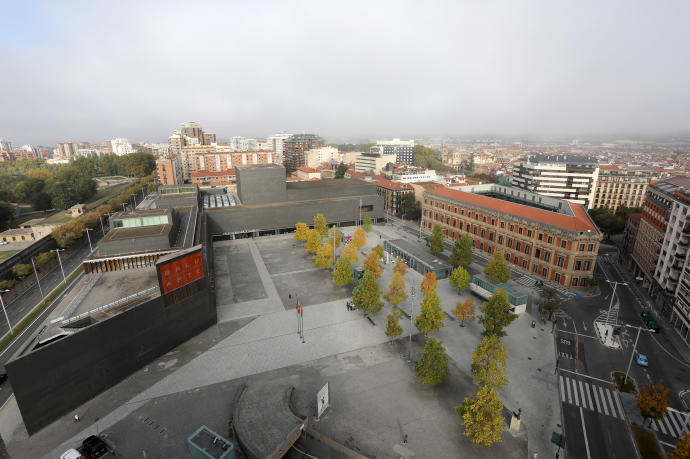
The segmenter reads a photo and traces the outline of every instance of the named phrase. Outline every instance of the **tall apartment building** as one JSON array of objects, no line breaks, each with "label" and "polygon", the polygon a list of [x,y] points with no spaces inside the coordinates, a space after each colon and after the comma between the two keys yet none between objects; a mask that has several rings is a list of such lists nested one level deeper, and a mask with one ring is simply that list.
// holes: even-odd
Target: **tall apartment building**
[{"label": "tall apartment building", "polygon": [[290,136],[289,138],[283,140],[283,162],[286,167],[296,169],[304,165],[304,153],[311,149],[323,147],[324,146],[324,142],[322,138],[313,134],[298,134]]},{"label": "tall apartment building", "polygon": [[499,250],[514,267],[564,286],[583,286],[593,275],[601,234],[582,207],[575,203],[496,184],[462,186],[456,189],[441,187],[423,192],[422,225],[429,230],[438,223],[446,236],[455,239],[467,233],[472,238],[474,249],[490,254]]},{"label": "tall apartment building", "polygon": [[8,151],[12,149],[12,145],[11,142],[3,139],[0,139],[0,150],[6,150]]},{"label": "tall apartment building", "polygon": [[641,217],[633,246],[634,274],[638,277],[643,277],[643,286],[647,289],[664,316],[669,317],[676,331],[688,343],[690,328],[690,268],[688,258],[690,239],[690,177],[675,177],[648,186]]},{"label": "tall apartment building", "polygon": [[157,159],[156,163],[159,181],[163,185],[178,185],[184,183],[183,178],[182,164],[180,155],[172,154],[170,156]]},{"label": "tall apartment building", "polygon": [[173,152],[178,154],[182,152],[182,147],[200,145],[210,145],[216,142],[216,135],[212,133],[205,133],[200,125],[195,122],[189,122],[182,124],[180,130],[175,130],[169,138],[169,143]]},{"label": "tall apartment building", "polygon": [[333,161],[340,162],[341,158],[340,153],[337,148],[328,146],[311,149],[304,153],[304,166],[311,168],[315,168],[324,163],[329,163]]},{"label": "tall apartment building", "polygon": [[648,186],[650,182],[656,175],[652,168],[624,169],[614,165],[600,165],[598,177],[594,193],[594,199],[592,204],[592,208],[608,207],[614,213],[620,206],[635,207],[641,207],[644,201],[644,197]]},{"label": "tall apartment building", "polygon": [[189,137],[196,138],[203,141],[203,129],[201,125],[195,122],[188,122],[183,124],[182,125],[180,131],[183,136]]},{"label": "tall apartment building", "polygon": [[120,156],[133,153],[133,149],[131,143],[125,138],[116,138],[111,141],[112,151],[116,155]]},{"label": "tall apartment building", "polygon": [[292,134],[284,134],[278,134],[268,137],[267,141],[271,143],[271,147],[274,152],[276,156],[276,164],[284,164],[284,154],[283,149],[284,141],[292,136]]},{"label": "tall apartment building", "polygon": [[592,208],[594,200],[594,193],[599,173],[598,161],[595,157],[567,155],[534,155],[513,163],[512,186],[547,196],[568,200],[582,205],[588,209]]},{"label": "tall apartment building", "polygon": [[214,149],[206,151],[199,151],[193,155],[194,166],[192,172],[203,171],[211,171],[218,172],[230,170],[239,165],[249,165],[274,164],[273,159],[273,153],[271,150],[255,151],[235,151],[222,153]]},{"label": "tall apartment building", "polygon": [[386,155],[395,154],[395,163],[400,164],[409,164],[414,165],[414,140],[401,140],[396,138],[392,140],[378,140],[376,144],[370,148],[370,153],[381,155]]},{"label": "tall apartment building", "polygon": [[73,142],[61,142],[57,144],[57,155],[64,159],[68,159],[76,156],[77,152],[76,153],[77,148]]}]

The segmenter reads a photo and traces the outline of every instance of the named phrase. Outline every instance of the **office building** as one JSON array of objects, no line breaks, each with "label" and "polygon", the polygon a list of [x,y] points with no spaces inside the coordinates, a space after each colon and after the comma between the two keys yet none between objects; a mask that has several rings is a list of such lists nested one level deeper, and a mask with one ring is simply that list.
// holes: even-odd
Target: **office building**
[{"label": "office building", "polygon": [[125,138],[116,138],[111,141],[112,151],[115,154],[119,156],[125,155],[133,153],[133,149],[131,143]]},{"label": "office building", "polygon": [[363,153],[355,160],[355,172],[367,172],[373,170],[382,171],[386,169],[387,165],[395,163],[395,154],[382,154],[369,152],[371,153]]},{"label": "office building", "polygon": [[68,159],[76,156],[77,152],[77,148],[73,142],[61,142],[57,144],[57,154],[60,158],[64,159]]},{"label": "office building", "polygon": [[322,138],[313,134],[296,134],[298,135],[293,135],[283,140],[283,162],[286,167],[296,169],[304,165],[304,153],[311,149],[323,147],[324,146],[324,142]]},{"label": "office building", "polygon": [[601,234],[582,206],[574,203],[506,186],[494,184],[483,184],[454,188],[441,187],[423,192],[422,217],[422,226],[429,230],[436,224],[440,225],[445,235],[454,240],[468,233],[473,240],[474,249],[489,255],[496,251],[501,251],[512,266],[538,277],[567,287],[584,286],[593,276]]},{"label": "office building", "polygon": [[642,206],[647,188],[648,184],[657,176],[651,168],[626,169],[613,165],[600,165],[592,204],[592,208],[598,208],[605,207],[614,212],[621,206],[625,206],[633,208]]},{"label": "office building", "polygon": [[276,164],[284,164],[284,153],[283,151],[284,141],[293,135],[284,133],[282,134],[278,134],[268,137],[267,141],[270,142],[272,150],[273,150],[276,156]]},{"label": "office building", "polygon": [[309,168],[316,168],[323,164],[323,163],[340,162],[340,154],[337,148],[328,146],[311,149],[304,153],[304,165]]},{"label": "office building", "polygon": [[529,156],[525,159],[514,163],[511,183],[515,187],[543,195],[571,201],[582,205],[587,209],[592,208],[594,200],[594,194],[599,172],[598,161],[595,157],[567,155],[545,155],[541,154]]},{"label": "office building", "polygon": [[370,149],[370,153],[381,155],[395,155],[395,163],[400,164],[407,164],[414,165],[414,146],[415,148],[414,140],[401,140],[396,138],[392,140],[380,140]]}]

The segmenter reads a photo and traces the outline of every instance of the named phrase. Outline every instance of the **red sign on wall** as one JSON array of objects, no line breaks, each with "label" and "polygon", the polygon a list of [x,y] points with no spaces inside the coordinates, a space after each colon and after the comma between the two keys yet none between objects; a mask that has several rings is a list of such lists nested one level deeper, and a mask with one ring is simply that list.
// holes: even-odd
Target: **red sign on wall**
[{"label": "red sign on wall", "polygon": [[164,294],[172,291],[199,279],[204,276],[203,269],[202,259],[200,251],[163,265],[160,269]]}]

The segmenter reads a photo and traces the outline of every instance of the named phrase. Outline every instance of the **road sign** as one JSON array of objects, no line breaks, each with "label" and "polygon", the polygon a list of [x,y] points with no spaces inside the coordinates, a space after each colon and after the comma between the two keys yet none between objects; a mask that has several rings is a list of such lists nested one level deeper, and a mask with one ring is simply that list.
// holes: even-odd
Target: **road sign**
[{"label": "road sign", "polygon": [[322,414],[326,409],[329,405],[329,386],[327,381],[326,384],[321,388],[317,394],[317,419],[321,417]]}]

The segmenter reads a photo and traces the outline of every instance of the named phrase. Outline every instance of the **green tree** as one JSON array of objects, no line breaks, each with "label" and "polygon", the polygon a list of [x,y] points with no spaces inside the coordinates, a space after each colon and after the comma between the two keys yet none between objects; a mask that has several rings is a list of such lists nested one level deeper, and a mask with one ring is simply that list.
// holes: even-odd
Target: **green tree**
[{"label": "green tree", "polygon": [[550,321],[554,312],[565,307],[565,301],[559,297],[555,289],[549,287],[545,287],[541,292],[540,299],[538,303],[538,307],[540,314],[547,315]]},{"label": "green tree", "polygon": [[349,242],[345,247],[343,251],[343,256],[347,258],[348,258],[351,263],[356,263],[358,260],[357,248],[354,242]]},{"label": "green tree", "polygon": [[484,273],[493,279],[499,282],[503,283],[508,281],[510,277],[510,272],[507,261],[506,261],[502,252],[496,251],[489,260],[485,268]]},{"label": "green tree", "polygon": [[500,442],[503,429],[502,403],[500,402],[497,391],[489,386],[484,386],[479,389],[476,397],[466,397],[462,405],[457,407],[456,410],[461,417],[465,428],[465,434],[472,442],[486,446],[490,446],[496,442]]},{"label": "green tree", "polygon": [[36,178],[28,178],[17,185],[14,189],[14,195],[16,200],[20,202],[29,202],[32,195],[36,193],[42,192],[45,186],[45,182],[43,180]]},{"label": "green tree", "polygon": [[353,280],[353,269],[352,265],[350,261],[347,257],[343,256],[338,258],[335,269],[333,273],[333,281],[336,286],[342,287],[350,284]]},{"label": "green tree", "polygon": [[455,316],[461,322],[460,326],[464,328],[464,321],[473,322],[475,319],[475,306],[473,301],[471,298],[467,298],[464,302],[458,301],[455,309],[451,310],[451,311]]},{"label": "green tree", "polygon": [[12,205],[6,202],[0,201],[0,231],[3,231],[9,227],[11,221],[14,214],[14,209]]},{"label": "green tree", "polygon": [[49,251],[47,252],[41,252],[36,258],[36,264],[39,269],[56,257],[56,255],[54,251]]},{"label": "green tree", "polygon": [[38,192],[31,194],[30,200],[32,207],[37,211],[46,210],[51,208],[52,203],[52,199],[50,195],[46,193],[41,191],[42,192]]},{"label": "green tree", "polygon": [[295,228],[296,226],[295,236],[294,234],[294,239],[298,241],[306,241],[308,237],[309,233],[309,229],[308,225],[302,222],[297,222]]},{"label": "green tree", "polygon": [[438,341],[434,338],[430,338],[425,342],[423,357],[415,363],[414,370],[414,375],[421,379],[421,383],[425,385],[435,385],[443,382],[450,375],[449,366],[449,359],[442,341]]},{"label": "green tree", "polygon": [[379,244],[372,249],[372,252],[376,253],[379,259],[383,259],[384,258],[385,252],[383,248],[383,247]]},{"label": "green tree", "polygon": [[438,295],[435,290],[431,290],[424,298],[421,305],[421,313],[415,318],[415,325],[418,330],[426,335],[430,332],[438,332],[444,324],[445,316],[440,306],[440,300]]},{"label": "green tree", "polygon": [[156,169],[155,159],[152,154],[144,152],[136,152],[118,157],[119,168],[119,173],[130,176],[139,177],[144,177],[152,173]]},{"label": "green tree", "polygon": [[357,248],[359,248],[363,247],[366,243],[366,235],[363,229],[359,228],[356,228],[353,235],[352,241]]},{"label": "green tree", "polygon": [[22,278],[23,278],[32,272],[32,265],[30,264],[16,264],[12,267],[12,271],[17,277]]},{"label": "green tree", "polygon": [[510,305],[507,294],[504,289],[500,289],[493,295],[480,308],[482,314],[479,318],[478,322],[484,326],[483,336],[492,335],[500,337],[505,336],[504,328],[514,321],[518,316],[510,311]]},{"label": "green tree", "polygon": [[657,420],[661,420],[666,414],[667,410],[670,405],[668,400],[669,390],[660,380],[653,381],[641,388],[636,400],[640,415],[644,418],[643,425],[649,418]]},{"label": "green tree", "polygon": [[334,178],[337,179],[343,179],[345,174],[347,171],[347,165],[341,162],[338,166],[335,172]]},{"label": "green tree", "polygon": [[453,251],[450,258],[451,264],[455,267],[461,266],[466,267],[472,263],[472,241],[470,235],[466,233],[460,238],[455,240]]},{"label": "green tree", "polygon": [[396,262],[396,263],[392,270],[395,273],[400,273],[401,276],[404,276],[408,271],[408,267],[402,259],[398,258],[397,257]]},{"label": "green tree", "polygon": [[469,274],[462,266],[458,266],[458,267],[454,269],[449,278],[450,285],[454,287],[460,291],[468,288],[470,279]]},{"label": "green tree", "polygon": [[328,228],[326,220],[324,216],[320,213],[314,217],[314,229],[318,231],[318,232],[322,238],[328,236]]},{"label": "green tree", "polygon": [[363,220],[362,225],[363,230],[368,233],[369,232],[372,230],[373,223],[371,219],[368,215],[366,215]]},{"label": "green tree", "polygon": [[305,250],[309,253],[317,253],[322,244],[321,241],[321,237],[319,231],[315,229],[310,229],[308,235],[307,240],[305,244]]},{"label": "green tree", "polygon": [[443,251],[443,235],[442,230],[440,225],[436,224],[432,227],[432,232],[429,240],[430,242],[430,250],[432,254],[437,254]]},{"label": "green tree", "polygon": [[420,287],[422,294],[426,296],[429,292],[436,289],[438,282],[436,278],[436,274],[433,272],[429,272],[425,274]]},{"label": "green tree", "polygon": [[401,274],[398,272],[396,272],[391,279],[388,292],[384,294],[385,299],[392,304],[396,305],[407,299],[406,286]]},{"label": "green tree", "polygon": [[387,321],[385,334],[392,339],[402,334],[402,328],[399,323],[402,314],[398,309],[393,309],[391,313],[387,317]]},{"label": "green tree", "polygon": [[60,182],[53,185],[50,190],[52,197],[51,203],[53,208],[62,209],[66,209],[77,203],[77,200],[74,196],[70,188],[65,182]]},{"label": "green tree", "polygon": [[483,337],[478,345],[472,353],[472,362],[471,369],[475,383],[481,386],[489,386],[493,388],[499,388],[503,386],[507,383],[506,372],[506,367],[507,349],[498,336],[494,335],[489,335]]},{"label": "green tree", "polygon": [[402,195],[398,206],[397,215],[399,217],[401,217],[407,220],[412,220],[416,221],[420,219],[421,215],[421,206],[420,202],[416,200],[413,192],[409,192]]},{"label": "green tree", "polygon": [[383,273],[383,269],[380,265],[380,261],[378,256],[375,251],[372,250],[366,258],[364,259],[363,264],[364,269],[370,272],[374,275],[376,279],[380,278]]},{"label": "green tree", "polygon": [[365,271],[358,285],[353,289],[353,302],[356,307],[368,313],[377,314],[383,305],[383,303],[380,299],[381,295],[380,288],[376,278],[371,271],[365,270]]},{"label": "green tree", "polygon": [[317,251],[315,256],[313,257],[315,265],[321,268],[330,268],[333,264],[333,258],[334,252],[332,244],[332,240],[331,243],[324,244],[319,247]]}]

